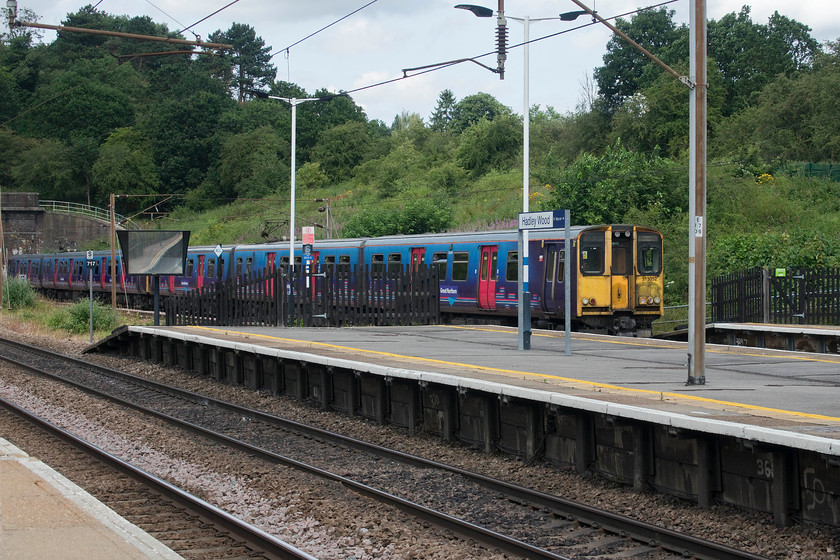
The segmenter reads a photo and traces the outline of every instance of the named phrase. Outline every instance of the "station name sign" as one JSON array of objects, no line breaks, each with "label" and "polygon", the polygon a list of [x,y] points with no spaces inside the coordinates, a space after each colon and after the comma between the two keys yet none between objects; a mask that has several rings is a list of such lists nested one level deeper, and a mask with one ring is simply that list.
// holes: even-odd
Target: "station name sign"
[{"label": "station name sign", "polygon": [[547,229],[556,229],[565,228],[565,210],[552,210],[554,211],[535,212],[519,213],[518,218],[518,230],[524,230]]}]

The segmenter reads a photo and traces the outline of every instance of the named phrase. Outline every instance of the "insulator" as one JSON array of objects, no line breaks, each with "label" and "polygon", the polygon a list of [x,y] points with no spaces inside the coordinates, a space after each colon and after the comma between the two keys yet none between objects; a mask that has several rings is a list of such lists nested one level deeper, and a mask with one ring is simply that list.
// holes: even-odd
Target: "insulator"
[{"label": "insulator", "polygon": [[499,25],[497,28],[497,51],[499,55],[506,55],[507,49],[508,30],[506,25]]}]

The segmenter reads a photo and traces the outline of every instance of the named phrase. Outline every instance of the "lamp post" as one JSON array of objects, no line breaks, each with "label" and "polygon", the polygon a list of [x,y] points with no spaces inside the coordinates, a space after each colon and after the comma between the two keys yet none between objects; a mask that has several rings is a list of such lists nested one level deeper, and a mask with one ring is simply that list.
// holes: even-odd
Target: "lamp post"
[{"label": "lamp post", "polygon": [[330,198],[317,198],[313,200],[316,202],[324,202],[327,204],[318,208],[318,212],[326,212],[326,226],[327,234],[328,238],[332,239],[331,222],[331,213]]},{"label": "lamp post", "polygon": [[[523,23],[524,30],[523,51],[524,60],[523,65],[523,187],[522,210],[523,214],[529,212],[529,201],[530,197],[529,186],[530,172],[529,168],[530,150],[530,134],[529,130],[530,112],[529,89],[529,31],[530,23],[549,20],[571,21],[586,13],[585,11],[563,13],[558,17],[537,18],[531,19],[528,15],[522,18],[507,16],[508,19]],[[519,262],[518,303],[518,350],[530,350],[530,324],[531,320],[529,274],[529,230],[519,230],[519,252],[521,257]],[[476,5],[460,4],[454,7],[472,12],[477,17],[491,17],[494,13],[488,8]],[[503,8],[503,0],[499,2],[499,15],[500,21],[504,19]]]},{"label": "lamp post", "polygon": [[325,98],[290,98],[270,95],[264,92],[252,90],[248,92],[260,98],[276,99],[284,101],[290,104],[292,109],[291,114],[291,175],[290,230],[289,257],[289,269],[294,271],[295,217],[296,172],[296,108],[299,104],[310,101],[318,101]]}]

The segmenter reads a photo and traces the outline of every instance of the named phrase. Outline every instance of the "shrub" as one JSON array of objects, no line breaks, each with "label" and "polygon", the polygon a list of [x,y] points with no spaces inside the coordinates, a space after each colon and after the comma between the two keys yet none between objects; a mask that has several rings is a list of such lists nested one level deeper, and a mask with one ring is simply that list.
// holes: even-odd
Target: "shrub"
[{"label": "shrub", "polygon": [[[81,300],[67,308],[58,310],[49,317],[47,323],[50,328],[58,330],[63,330],[73,334],[83,334],[90,331],[90,302],[86,300]],[[120,325],[120,315],[111,308],[94,301],[93,306],[93,326],[95,331],[112,331]]]},{"label": "shrub", "polygon": [[4,304],[13,310],[17,309],[33,307],[36,302],[36,293],[26,280],[15,278],[7,279],[6,285],[3,290]]}]

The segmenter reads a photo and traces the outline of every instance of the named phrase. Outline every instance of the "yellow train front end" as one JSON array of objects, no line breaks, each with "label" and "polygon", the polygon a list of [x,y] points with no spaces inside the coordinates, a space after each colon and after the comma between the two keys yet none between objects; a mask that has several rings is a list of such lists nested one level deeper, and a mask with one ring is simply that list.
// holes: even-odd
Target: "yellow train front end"
[{"label": "yellow train front end", "polygon": [[590,330],[625,335],[649,335],[653,321],[662,316],[664,303],[663,297],[662,237],[659,232],[649,228],[629,225],[605,225],[585,228],[576,239],[576,315],[577,321]]}]

